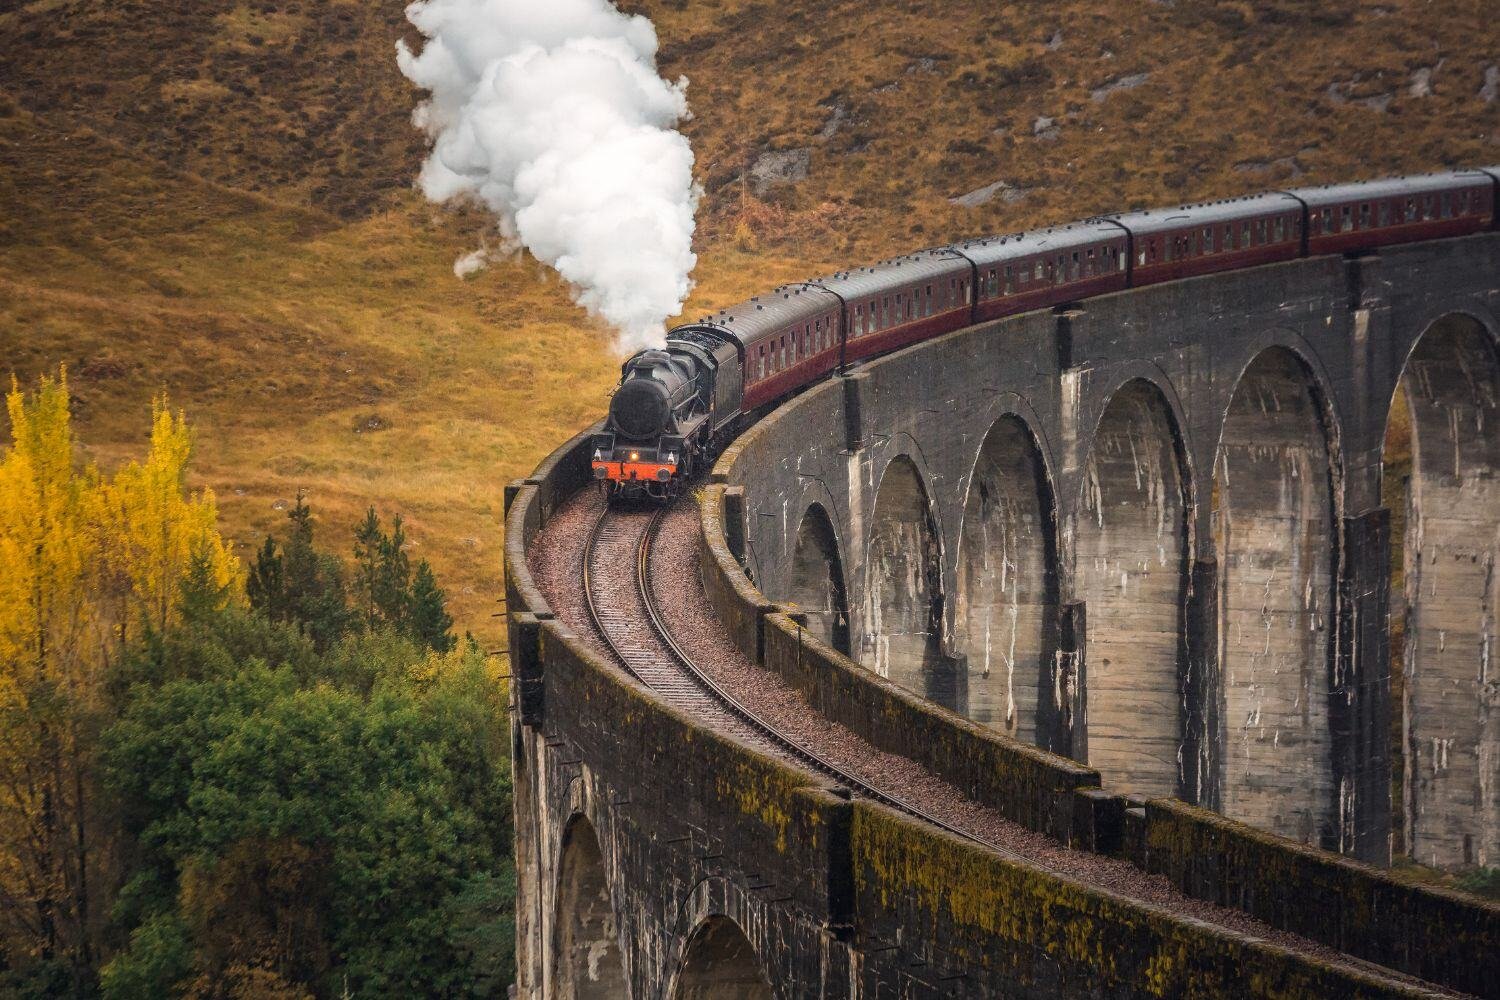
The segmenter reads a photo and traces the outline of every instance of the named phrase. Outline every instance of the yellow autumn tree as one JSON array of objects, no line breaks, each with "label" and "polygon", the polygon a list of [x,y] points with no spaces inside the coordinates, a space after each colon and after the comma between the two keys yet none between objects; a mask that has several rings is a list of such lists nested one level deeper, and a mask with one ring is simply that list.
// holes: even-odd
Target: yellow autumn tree
[{"label": "yellow autumn tree", "polygon": [[128,463],[111,477],[77,461],[70,419],[66,371],[26,395],[13,380],[6,402],[11,442],[0,457],[0,945],[52,963],[80,977],[93,965],[104,918],[104,890],[113,873],[111,851],[95,802],[92,754],[103,711],[106,678],[132,633],[143,628],[166,629],[180,612],[184,582],[193,571],[206,574],[226,600],[239,576],[239,566],[218,531],[216,504],[211,492],[190,493],[185,483],[193,436],[182,414],[173,415],[163,399],[153,403],[151,443],[143,461]]}]

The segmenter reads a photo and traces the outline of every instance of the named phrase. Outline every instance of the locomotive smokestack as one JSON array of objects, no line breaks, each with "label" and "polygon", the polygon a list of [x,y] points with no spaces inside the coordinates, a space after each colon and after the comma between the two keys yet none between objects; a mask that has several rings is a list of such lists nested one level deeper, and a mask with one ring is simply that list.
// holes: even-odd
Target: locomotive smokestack
[{"label": "locomotive smokestack", "polygon": [[[656,74],[656,30],[645,17],[624,15],[607,0],[419,0],[407,7],[407,17],[427,39],[419,55],[397,42],[401,72],[432,95],[416,109],[413,122],[434,140],[418,184],[431,200],[478,199],[494,213],[506,252],[526,248],[570,283],[576,301],[616,329],[624,349],[661,343],[664,320],[679,312],[692,287],[694,215],[700,193],[692,178],[693,153],[675,126],[689,116],[685,78],[671,83]],[[455,273],[466,274],[483,265],[484,249],[460,258]]]}]

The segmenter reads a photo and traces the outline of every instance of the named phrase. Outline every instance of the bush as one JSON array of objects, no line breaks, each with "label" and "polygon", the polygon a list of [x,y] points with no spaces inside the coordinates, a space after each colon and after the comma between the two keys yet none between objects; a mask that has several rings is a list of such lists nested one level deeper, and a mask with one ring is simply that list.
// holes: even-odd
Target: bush
[{"label": "bush", "polygon": [[[386,631],[354,635],[320,656],[274,667],[252,656],[222,674],[175,668],[131,688],[119,720],[104,735],[103,761],[107,783],[124,806],[127,830],[138,845],[139,869],[155,886],[134,885],[124,898],[140,900],[130,949],[110,967],[111,996],[134,996],[140,982],[162,991],[185,976],[164,928],[183,928],[192,945],[192,971],[211,978],[254,967],[327,996],[347,989],[356,995],[490,995],[509,981],[509,949],[495,946],[511,934],[510,798],[504,695],[474,645],[442,655]],[[306,652],[262,619],[258,637],[239,614],[225,613],[161,641],[171,663],[223,663],[230,645],[248,651],[282,647],[301,657]]]}]

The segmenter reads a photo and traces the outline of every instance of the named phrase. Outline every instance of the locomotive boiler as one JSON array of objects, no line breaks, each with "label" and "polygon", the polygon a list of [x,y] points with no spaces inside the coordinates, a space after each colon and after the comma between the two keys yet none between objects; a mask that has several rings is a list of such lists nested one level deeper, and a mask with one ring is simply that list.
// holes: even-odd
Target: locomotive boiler
[{"label": "locomotive boiler", "polygon": [[664,349],[644,349],[623,362],[621,382],[612,396],[604,428],[595,436],[592,460],[594,478],[606,483],[612,498],[650,497],[664,500],[676,494],[682,482],[693,475],[724,440],[739,412],[739,366],[735,345],[706,331],[686,329],[672,332]]}]

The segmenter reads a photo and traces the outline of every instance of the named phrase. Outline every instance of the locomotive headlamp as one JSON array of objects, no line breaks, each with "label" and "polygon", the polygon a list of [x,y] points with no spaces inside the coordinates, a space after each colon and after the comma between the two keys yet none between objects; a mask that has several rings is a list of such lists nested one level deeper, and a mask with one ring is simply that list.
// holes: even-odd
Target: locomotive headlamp
[{"label": "locomotive headlamp", "polygon": [[632,451],[630,454],[630,461],[634,462],[639,460],[639,453]]}]

